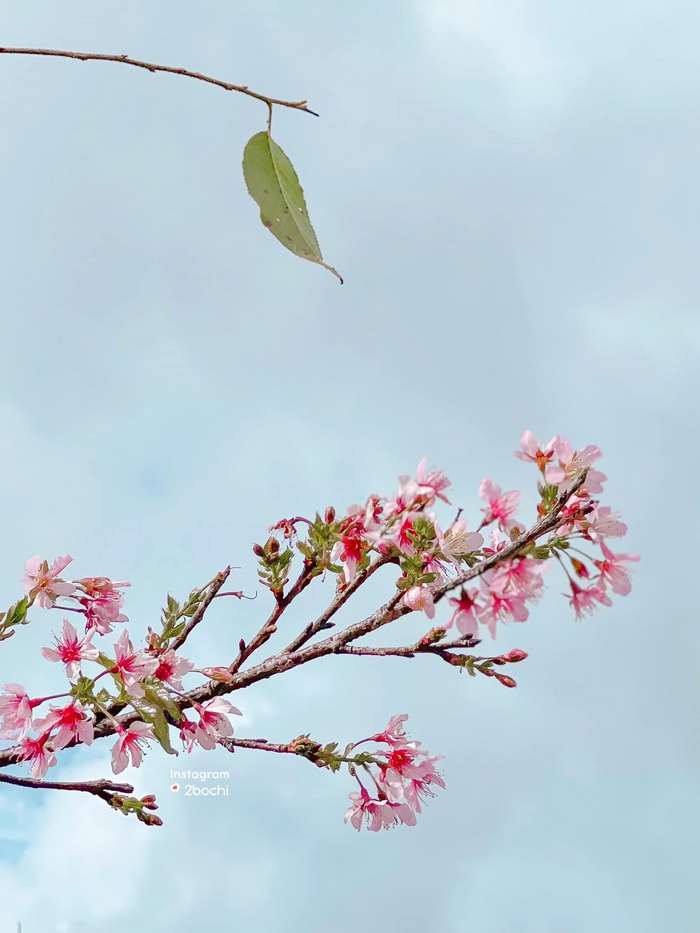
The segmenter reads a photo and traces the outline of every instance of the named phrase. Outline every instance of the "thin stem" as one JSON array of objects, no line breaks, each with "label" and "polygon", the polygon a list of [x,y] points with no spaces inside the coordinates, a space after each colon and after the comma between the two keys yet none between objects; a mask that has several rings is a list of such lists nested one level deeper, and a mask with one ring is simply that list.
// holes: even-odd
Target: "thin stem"
[{"label": "thin stem", "polygon": [[214,598],[218,594],[231,572],[231,567],[227,566],[214,577],[205,596],[195,612],[181,633],[170,642],[170,648],[177,649],[183,645],[193,630],[202,620],[206,612]]},{"label": "thin stem", "polygon": [[332,617],[349,599],[359,588],[371,576],[381,567],[389,563],[390,559],[386,557],[381,557],[364,570],[357,574],[352,582],[339,592],[324,612],[314,621],[308,624],[286,647],[283,653],[290,653],[295,651],[305,644],[316,634],[323,629],[330,628],[329,621]]},{"label": "thin stem", "polygon": [[243,663],[276,632],[279,619],[290,604],[309,584],[312,578],[313,563],[306,561],[297,579],[285,595],[279,598],[269,617],[248,645],[243,643],[236,658],[229,667],[230,672],[234,674],[238,672]]},{"label": "thin stem", "polygon": [[0,782],[13,785],[37,789],[75,791],[89,793],[111,803],[114,794],[132,794],[134,789],[131,784],[120,784],[105,780],[100,780],[84,782],[69,782],[43,781],[31,778],[26,778],[5,774],[0,774]]},{"label": "thin stem", "polygon": [[255,91],[244,85],[233,84],[211,76],[184,68],[152,63],[122,55],[36,48],[0,47],[0,54],[5,54],[56,57],[86,61],[104,61],[129,65],[146,70],[152,73],[161,72],[187,77],[219,87],[227,91],[237,92],[265,103],[269,109],[270,114],[273,106],[285,107],[318,116],[316,112],[309,108],[306,100],[292,101],[271,97]]}]

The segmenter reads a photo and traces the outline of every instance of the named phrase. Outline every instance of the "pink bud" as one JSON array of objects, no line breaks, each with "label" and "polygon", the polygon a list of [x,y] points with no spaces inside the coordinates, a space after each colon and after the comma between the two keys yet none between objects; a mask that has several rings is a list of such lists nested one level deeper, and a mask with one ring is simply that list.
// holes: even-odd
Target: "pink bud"
[{"label": "pink bud", "polygon": [[508,687],[513,688],[517,686],[517,682],[510,676],[498,673],[495,673],[495,677],[497,678],[499,682]]},{"label": "pink bud", "polygon": [[233,679],[233,674],[225,667],[220,666],[216,667],[207,667],[202,669],[203,674],[212,680],[223,683],[230,683]]},{"label": "pink bud", "polygon": [[505,661],[513,663],[522,661],[528,657],[528,653],[520,649],[515,648],[506,653],[503,657]]}]

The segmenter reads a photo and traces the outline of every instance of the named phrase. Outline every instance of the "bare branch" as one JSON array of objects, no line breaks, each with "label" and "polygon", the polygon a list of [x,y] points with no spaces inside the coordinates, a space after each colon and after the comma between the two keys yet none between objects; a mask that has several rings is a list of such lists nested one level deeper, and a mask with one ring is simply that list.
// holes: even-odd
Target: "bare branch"
[{"label": "bare branch", "polygon": [[276,632],[278,621],[286,609],[297,596],[308,586],[312,579],[313,563],[306,561],[297,579],[285,595],[279,597],[271,614],[249,644],[242,643],[237,657],[228,669],[235,674],[241,667],[244,662]]},{"label": "bare branch", "polygon": [[154,73],[161,72],[187,77],[220,87],[225,90],[239,93],[263,102],[271,110],[274,105],[296,110],[318,116],[316,112],[309,108],[306,100],[293,101],[270,97],[255,91],[244,85],[233,84],[189,69],[152,63],[122,55],[37,48],[0,47],[0,54],[8,54],[66,58],[84,61],[102,61],[126,64]]},{"label": "bare branch", "polygon": [[349,599],[360,587],[369,578],[381,567],[391,562],[390,558],[381,556],[378,560],[371,564],[363,571],[359,572],[351,582],[340,591],[322,614],[314,621],[310,623],[288,644],[282,653],[286,654],[297,650],[306,643],[316,634],[323,629],[330,628],[329,621],[332,617]]},{"label": "bare branch", "polygon": [[204,616],[212,601],[217,595],[226,581],[231,571],[231,567],[229,565],[216,575],[209,587],[207,593],[194,614],[188,622],[183,630],[170,644],[170,648],[177,649],[183,645],[195,627],[203,620]]},{"label": "bare branch", "polygon": [[81,782],[70,782],[44,781],[5,774],[0,774],[0,782],[13,785],[36,789],[73,791],[89,793],[102,799],[111,804],[115,794],[131,794],[134,790],[133,785],[117,783],[102,779],[93,781]]}]

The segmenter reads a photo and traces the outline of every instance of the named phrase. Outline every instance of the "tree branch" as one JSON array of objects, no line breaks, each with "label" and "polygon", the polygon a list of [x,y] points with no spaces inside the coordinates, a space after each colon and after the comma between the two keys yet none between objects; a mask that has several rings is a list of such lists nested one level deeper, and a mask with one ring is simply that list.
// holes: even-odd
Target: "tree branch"
[{"label": "tree branch", "polygon": [[193,630],[203,619],[205,614],[211,603],[217,595],[226,581],[231,571],[231,567],[229,565],[216,575],[209,587],[206,595],[189,621],[179,636],[175,637],[170,644],[170,648],[177,649],[183,645]]},{"label": "tree branch", "polygon": [[[417,654],[434,654],[439,655],[449,649],[467,649],[475,647],[479,643],[479,639],[464,636],[462,638],[447,642],[440,641],[432,643],[422,640],[412,645],[404,646],[380,646],[376,647],[368,646],[344,645],[335,650],[334,654],[341,654],[359,656],[393,656],[407,658],[412,658]],[[475,660],[493,660],[489,658],[475,658]]]},{"label": "tree branch", "polygon": [[356,575],[353,581],[341,590],[323,613],[314,621],[308,624],[286,647],[282,653],[287,654],[295,651],[308,642],[315,634],[324,629],[332,627],[328,624],[330,619],[349,599],[369,577],[373,575],[379,568],[391,562],[390,558],[381,556],[378,560],[371,564],[367,568]]},{"label": "tree branch", "polygon": [[297,110],[317,116],[319,114],[309,108],[306,100],[293,101],[270,97],[255,91],[244,85],[233,84],[211,76],[184,68],[157,64],[132,58],[127,55],[82,52],[52,49],[34,48],[0,47],[0,54],[29,55],[33,56],[58,57],[83,61],[102,61],[126,64],[154,73],[161,72],[187,77],[220,87],[225,90],[240,93],[262,102],[269,108],[276,106]]},{"label": "tree branch", "polygon": [[313,563],[306,561],[297,579],[285,595],[279,597],[273,610],[267,620],[248,644],[242,643],[237,657],[229,668],[230,672],[235,674],[246,660],[277,631],[277,623],[286,609],[295,598],[308,586],[312,579]]},{"label": "tree branch", "polygon": [[115,794],[131,794],[134,790],[133,785],[117,783],[102,779],[93,781],[81,782],[70,782],[44,781],[5,774],[0,774],[0,782],[23,787],[47,790],[59,790],[83,792],[91,794],[100,798],[111,804]]},{"label": "tree branch", "polygon": [[[404,594],[400,590],[386,603],[364,619],[336,634],[323,640],[291,652],[281,652],[244,671],[239,669],[244,660],[276,631],[276,624],[270,625],[271,620],[276,621],[289,603],[311,580],[309,568],[309,576],[304,569],[286,596],[280,600],[268,620],[231,668],[234,677],[228,682],[210,682],[191,691],[176,703],[181,711],[216,697],[230,693],[325,656],[346,653],[342,650],[351,642],[413,611],[402,602]],[[561,493],[548,514],[539,520],[516,540],[434,590],[434,598],[436,602],[449,592],[480,576],[500,563],[516,557],[521,550],[544,534],[554,530],[562,523],[561,514],[564,507],[583,485],[588,471],[584,470],[568,491]],[[95,738],[107,736],[115,732],[115,723],[109,719],[103,719],[95,725]],[[14,763],[15,749],[0,750],[0,769]],[[139,718],[139,713],[131,713],[120,720],[120,724],[127,725]],[[444,651],[448,645],[437,646]]]}]

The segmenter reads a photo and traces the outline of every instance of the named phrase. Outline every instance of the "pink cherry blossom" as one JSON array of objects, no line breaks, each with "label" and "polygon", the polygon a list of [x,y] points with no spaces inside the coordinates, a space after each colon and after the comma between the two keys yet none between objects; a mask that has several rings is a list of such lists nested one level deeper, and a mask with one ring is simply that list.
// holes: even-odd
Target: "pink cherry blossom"
[{"label": "pink cherry blossom", "polygon": [[408,740],[404,725],[408,718],[408,714],[394,714],[390,719],[383,732],[373,735],[370,739],[371,741],[388,743],[393,746],[401,746],[407,744]]},{"label": "pink cherry blossom", "polygon": [[521,449],[514,454],[518,459],[535,463],[541,471],[544,471],[545,465],[551,461],[554,456],[554,445],[557,438],[552,438],[544,448],[539,441],[531,431],[527,430],[522,433],[520,441]]},{"label": "pink cherry blossom", "polygon": [[445,788],[445,783],[441,775],[435,768],[436,757],[432,757],[417,749],[405,748],[392,749],[381,769],[380,786],[391,802],[407,804],[415,813],[421,813],[421,799],[434,796],[433,785]]},{"label": "pink cherry blossom", "polygon": [[445,558],[455,564],[459,564],[462,557],[478,550],[482,547],[484,540],[480,532],[468,532],[466,523],[462,518],[458,519],[443,533],[436,523],[435,528],[440,549]]},{"label": "pink cherry blossom", "polygon": [[588,530],[596,540],[600,541],[603,537],[622,537],[626,535],[627,531],[627,525],[621,521],[619,512],[613,512],[612,507],[602,506],[597,506],[594,510],[588,517]]},{"label": "pink cherry blossom", "polygon": [[478,597],[478,590],[462,588],[459,597],[449,598],[449,604],[454,607],[454,611],[445,627],[449,628],[455,624],[460,633],[466,636],[475,636],[478,631],[477,617],[476,612],[479,608]]},{"label": "pink cherry blossom", "polygon": [[131,585],[128,581],[114,581],[105,577],[87,577],[75,582],[82,589],[85,595],[78,598],[85,611],[86,619],[86,628],[93,628],[100,634],[106,634],[112,631],[112,623],[128,622],[128,617],[121,613],[123,594],[118,591]]},{"label": "pink cherry blossom", "polygon": [[352,802],[345,815],[345,822],[353,826],[359,832],[364,824],[372,832],[391,828],[399,823],[404,823],[408,825],[415,825],[415,814],[406,804],[395,804],[386,799],[382,800],[371,797],[365,788],[361,786],[359,793],[349,795]]},{"label": "pink cherry blossom", "polygon": [[568,488],[578,477],[584,468],[588,468],[585,484],[585,488],[589,494],[597,494],[603,492],[603,483],[607,479],[606,475],[592,468],[591,464],[602,456],[601,449],[594,445],[588,445],[580,451],[574,450],[568,441],[557,436],[552,442],[555,454],[555,460],[547,465],[545,474],[547,482],[558,486],[563,490]]},{"label": "pink cherry blossom", "polygon": [[118,737],[112,749],[112,769],[115,774],[120,773],[128,767],[130,758],[132,767],[139,767],[143,759],[143,749],[149,746],[149,740],[155,738],[151,724],[138,720],[126,726],[120,725],[116,729]]},{"label": "pink cherry blossom", "polygon": [[44,608],[50,608],[59,596],[66,596],[71,594],[76,590],[74,585],[64,581],[58,576],[65,567],[72,562],[73,558],[68,555],[56,558],[50,566],[48,562],[35,555],[25,563],[24,586],[25,593],[33,598],[37,606]]},{"label": "pink cherry blossom", "polygon": [[410,555],[415,554],[415,548],[413,543],[415,531],[414,519],[417,518],[419,513],[408,512],[403,514],[394,537],[396,547],[404,553]]},{"label": "pink cherry blossom", "polygon": [[576,618],[580,619],[594,611],[598,605],[611,605],[611,601],[605,592],[604,588],[597,584],[587,588],[580,587],[574,580],[570,580],[570,585],[571,593],[569,597],[570,603],[575,612]]},{"label": "pink cherry blossom", "polygon": [[74,740],[88,745],[92,744],[94,737],[93,721],[88,716],[80,703],[74,701],[63,707],[51,707],[47,716],[42,719],[36,721],[36,729],[51,731],[55,729],[58,731],[51,737],[51,744],[55,750],[60,750]]},{"label": "pink cherry blossom", "polygon": [[631,583],[627,569],[622,565],[626,563],[639,561],[639,555],[615,554],[608,548],[604,541],[600,541],[600,546],[604,556],[604,560],[596,560],[595,564],[600,572],[600,580],[603,586],[609,583],[613,591],[619,595],[628,595],[631,590]]},{"label": "pink cherry blossom", "polygon": [[57,760],[50,745],[48,745],[49,733],[45,733],[37,738],[23,737],[16,754],[17,760],[25,762],[31,762],[31,774],[34,779],[39,780],[43,778],[49,768],[55,765]]},{"label": "pink cherry blossom", "polygon": [[79,586],[87,596],[93,598],[104,597],[123,596],[117,591],[131,586],[130,582],[126,581],[114,581],[107,577],[86,577],[75,581],[77,586]]},{"label": "pink cherry blossom", "polygon": [[433,619],[435,615],[435,606],[432,592],[430,588],[426,583],[409,588],[403,598],[405,604],[413,611],[423,611],[429,619]]},{"label": "pink cherry blossom", "polygon": [[482,586],[485,603],[479,611],[479,621],[487,626],[492,637],[496,638],[496,630],[498,621],[506,623],[510,621],[523,622],[527,620],[529,612],[525,604],[525,597],[520,594],[504,594],[490,588],[487,582],[482,577]]},{"label": "pink cherry blossom", "polygon": [[334,546],[331,553],[331,559],[342,564],[346,583],[352,582],[356,575],[359,563],[365,553],[366,545],[363,536],[363,529],[361,524],[355,521],[350,523],[338,542]]},{"label": "pink cherry blossom", "polygon": [[61,662],[65,665],[66,675],[71,680],[75,680],[80,674],[80,660],[88,660],[95,661],[100,653],[91,643],[93,633],[89,632],[80,639],[76,630],[68,620],[64,618],[61,638],[54,637],[56,648],[42,648],[42,654],[48,661]]},{"label": "pink cherry blossom", "polygon": [[432,505],[435,499],[439,499],[448,504],[450,502],[444,494],[444,490],[452,484],[444,472],[437,470],[429,470],[427,458],[423,458],[418,465],[416,473],[416,484],[418,488],[418,494],[425,500],[427,505]]},{"label": "pink cherry blossom", "polygon": [[218,696],[202,704],[198,704],[194,707],[199,717],[198,723],[185,725],[181,722],[181,735],[189,752],[196,741],[202,748],[210,750],[215,747],[219,739],[232,736],[234,732],[233,727],[228,717],[232,714],[242,715],[240,711],[228,701]]},{"label": "pink cherry blossom", "polygon": [[491,572],[485,576],[491,589],[505,595],[512,594],[517,594],[529,599],[535,599],[539,597],[544,586],[542,578],[543,562],[524,557],[519,557],[509,561],[504,561]]},{"label": "pink cherry blossom", "polygon": [[13,739],[24,736],[32,726],[32,714],[33,704],[23,686],[15,683],[8,683],[3,686],[2,691],[4,695],[0,695],[0,736]]},{"label": "pink cherry blossom", "polygon": [[138,697],[143,696],[143,689],[139,683],[146,677],[152,675],[158,666],[158,660],[149,656],[142,652],[135,651],[129,637],[128,631],[125,630],[115,644],[116,659],[113,670],[120,675],[125,687],[131,695]]},{"label": "pink cherry blossom", "polygon": [[163,682],[169,684],[177,690],[182,690],[183,688],[181,677],[193,670],[194,664],[188,659],[177,655],[173,649],[168,649],[157,657],[158,665],[153,672],[153,676]]},{"label": "pink cherry blossom", "polygon": [[490,479],[485,478],[480,485],[479,495],[487,504],[486,508],[482,509],[484,516],[483,524],[489,524],[496,520],[500,529],[507,532],[514,524],[513,517],[519,505],[520,493],[516,491],[502,492],[501,487]]}]

